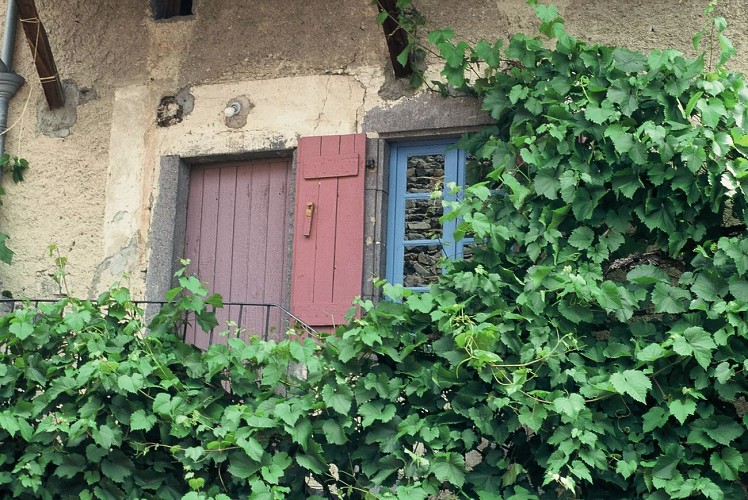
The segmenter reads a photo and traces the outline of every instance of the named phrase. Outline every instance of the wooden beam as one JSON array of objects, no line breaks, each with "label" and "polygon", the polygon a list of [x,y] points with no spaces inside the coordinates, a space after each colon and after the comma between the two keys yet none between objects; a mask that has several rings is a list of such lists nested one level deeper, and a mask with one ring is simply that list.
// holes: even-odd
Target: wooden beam
[{"label": "wooden beam", "polygon": [[34,0],[16,0],[18,11],[18,16],[23,28],[34,59],[38,74],[50,109],[61,108],[64,104],[64,93],[47,35],[38,13]]},{"label": "wooden beam", "polygon": [[397,56],[408,46],[408,39],[407,34],[400,26],[397,21],[399,13],[397,6],[397,0],[377,0],[377,5],[380,12],[387,12],[388,16],[382,24],[395,76],[399,78],[408,77],[413,73],[413,68],[410,61],[403,67],[397,60]]}]

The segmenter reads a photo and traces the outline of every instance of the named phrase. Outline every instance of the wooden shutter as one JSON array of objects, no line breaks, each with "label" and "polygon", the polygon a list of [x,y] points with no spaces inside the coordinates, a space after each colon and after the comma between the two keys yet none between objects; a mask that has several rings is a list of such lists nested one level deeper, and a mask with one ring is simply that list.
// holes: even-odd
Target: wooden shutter
[{"label": "wooden shutter", "polygon": [[339,136],[307,137],[299,139],[297,158],[292,270],[291,303],[292,312],[307,324],[314,326],[331,326],[341,324],[353,298],[361,294],[363,257],[365,134]]}]

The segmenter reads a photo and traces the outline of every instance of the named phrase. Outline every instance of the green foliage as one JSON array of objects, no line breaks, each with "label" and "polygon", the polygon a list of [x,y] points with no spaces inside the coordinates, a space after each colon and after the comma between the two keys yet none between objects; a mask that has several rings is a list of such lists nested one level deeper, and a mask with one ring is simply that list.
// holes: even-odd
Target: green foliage
[{"label": "green foliage", "polygon": [[[716,17],[712,33],[720,46],[715,70],[704,69],[704,55],[692,61],[672,49],[643,54],[626,49],[589,44],[568,35],[555,7],[533,3],[539,18],[541,33],[555,40],[555,47],[541,39],[516,34],[505,47],[483,40],[472,45],[456,41],[451,30],[434,31],[429,38],[444,58],[442,89],[476,95],[496,124],[462,139],[460,145],[477,161],[494,167],[483,184],[468,188],[447,217],[460,218],[457,234],[477,237],[471,262],[446,263],[447,272],[424,298],[393,289],[393,294],[404,299],[392,325],[377,325],[375,331],[385,346],[386,331],[425,336],[422,349],[431,350],[440,368],[423,372],[438,388],[443,408],[431,409],[455,436],[468,430],[502,448],[501,462],[483,450],[481,468],[487,468],[495,481],[486,491],[551,498],[563,494],[582,497],[625,496],[743,498],[746,471],[746,371],[748,367],[745,180],[748,173],[747,90],[742,77],[723,68],[735,50],[724,35],[725,21]],[[454,489],[475,496],[486,486],[467,475],[466,482],[453,481]],[[446,450],[466,455],[473,444],[451,442]],[[462,412],[481,412],[481,418],[467,423],[451,415]]]},{"label": "green foliage", "polygon": [[188,317],[208,330],[217,323],[208,305],[220,307],[220,297],[210,296],[197,279],[180,273],[167,305],[146,328],[126,289],[114,288],[94,302],[66,299],[54,304],[17,309],[0,320],[0,490],[6,496],[53,497],[61,492],[78,497],[309,498],[312,478],[326,497],[428,498],[446,490],[467,498],[744,498],[748,458],[748,407],[745,371],[748,367],[748,242],[745,238],[748,94],[742,77],[723,68],[730,46],[721,43],[720,63],[713,72],[669,49],[644,55],[626,49],[587,44],[567,34],[555,8],[536,4],[541,32],[557,43],[517,34],[506,44],[456,42],[448,30],[430,36],[445,61],[443,89],[454,88],[477,95],[496,125],[463,138],[460,145],[491,170],[484,182],[466,188],[445,217],[459,218],[457,235],[475,237],[471,261],[444,263],[445,273],[427,293],[414,293],[400,286],[382,285],[391,301],[357,303],[365,315],[323,339],[289,339],[282,342],[241,341],[233,336],[203,352],[180,342],[174,333]]},{"label": "green foliage", "polygon": [[[215,324],[215,316],[205,305],[221,305],[194,278],[180,276],[180,287],[170,292],[173,300],[155,319],[147,336],[142,313],[132,302],[128,290],[114,287],[95,302],[69,298],[37,307],[28,304],[0,318],[0,491],[3,497],[56,497],[60,494],[83,498],[206,498],[239,498],[251,490],[256,498],[281,498],[304,489],[304,470],[295,460],[296,448],[308,449],[311,428],[286,424],[276,406],[290,401],[276,392],[279,387],[309,387],[290,373],[289,364],[316,351],[314,340],[276,344],[230,338],[204,353],[180,341],[174,333],[187,315],[206,325]],[[314,396],[311,392],[291,402],[297,415],[310,413]],[[314,456],[314,447],[306,452]]]},{"label": "green foliage", "polygon": [[395,12],[390,11],[382,4],[381,0],[373,0],[380,11],[375,21],[379,24],[384,24],[389,18],[405,35],[407,44],[396,57],[397,62],[404,68],[409,64],[413,71],[409,80],[411,87],[416,88],[424,84],[424,62],[427,50],[419,39],[419,31],[426,23],[425,19],[414,5],[412,0],[397,0],[395,4]]},{"label": "green foliage", "polygon": [[[0,177],[9,172],[14,183],[18,183],[23,181],[23,174],[28,167],[28,162],[24,159],[16,157],[12,157],[7,154],[0,155]],[[4,233],[0,233],[0,262],[7,264],[11,264],[13,255],[13,251],[7,246],[8,235]],[[1,197],[5,195],[4,189],[0,185],[0,205],[2,205]]]}]

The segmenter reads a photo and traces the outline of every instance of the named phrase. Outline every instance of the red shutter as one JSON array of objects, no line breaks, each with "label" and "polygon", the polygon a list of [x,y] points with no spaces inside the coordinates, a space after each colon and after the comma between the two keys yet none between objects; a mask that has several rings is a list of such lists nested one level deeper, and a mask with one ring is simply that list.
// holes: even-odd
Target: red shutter
[{"label": "red shutter", "polygon": [[297,158],[292,270],[291,311],[307,324],[314,326],[329,326],[341,324],[355,296],[361,294],[363,257],[365,134],[339,136],[307,137],[299,139]]}]

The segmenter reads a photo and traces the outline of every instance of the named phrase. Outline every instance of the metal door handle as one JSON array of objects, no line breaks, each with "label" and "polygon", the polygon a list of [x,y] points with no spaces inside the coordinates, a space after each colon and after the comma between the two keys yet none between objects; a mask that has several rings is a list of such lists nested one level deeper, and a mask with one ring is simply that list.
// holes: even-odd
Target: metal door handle
[{"label": "metal door handle", "polygon": [[309,237],[311,232],[313,218],[315,206],[313,202],[307,202],[304,215],[305,217],[303,227],[303,234],[305,237]]}]

